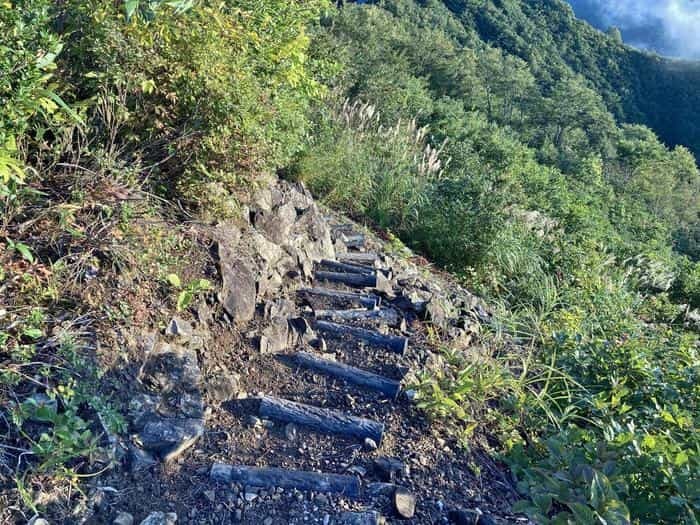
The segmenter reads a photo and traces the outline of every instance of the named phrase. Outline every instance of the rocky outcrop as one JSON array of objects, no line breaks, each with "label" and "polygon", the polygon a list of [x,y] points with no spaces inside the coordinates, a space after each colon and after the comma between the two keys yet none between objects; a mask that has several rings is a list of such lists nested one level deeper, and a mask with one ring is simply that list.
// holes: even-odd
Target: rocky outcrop
[{"label": "rocky outcrop", "polygon": [[221,223],[215,231],[223,286],[218,297],[224,309],[235,324],[241,325],[253,319],[256,305],[274,296],[281,288],[298,286],[312,275],[314,262],[334,257],[334,249],[329,229],[320,211],[309,194],[303,187],[280,182],[275,187],[261,191],[252,203],[248,213],[250,224]]}]

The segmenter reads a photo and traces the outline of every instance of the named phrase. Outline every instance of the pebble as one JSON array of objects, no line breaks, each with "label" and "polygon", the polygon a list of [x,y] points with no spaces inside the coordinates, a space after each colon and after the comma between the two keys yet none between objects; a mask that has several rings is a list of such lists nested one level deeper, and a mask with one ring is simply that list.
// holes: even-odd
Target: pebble
[{"label": "pebble", "polygon": [[365,450],[370,451],[374,451],[378,449],[378,446],[376,442],[372,439],[368,437],[369,438],[365,438],[363,443]]},{"label": "pebble", "polygon": [[263,522],[263,525],[272,525],[273,523],[273,519],[271,517],[267,517]]},{"label": "pebble", "polygon": [[253,493],[249,492],[246,492],[244,496],[244,498],[248,503],[252,502],[258,498],[258,494]]},{"label": "pebble", "polygon": [[212,490],[208,490],[203,493],[206,499],[211,502],[215,502],[216,497],[215,496],[215,492]]},{"label": "pebble", "polygon": [[134,521],[134,517],[130,513],[124,512],[118,512],[117,516],[113,522],[113,525],[133,525]]},{"label": "pebble", "polygon": [[151,512],[148,517],[141,522],[141,525],[175,525],[178,519],[177,514],[173,513],[155,512]]},{"label": "pebble", "polygon": [[297,440],[298,436],[298,431],[297,426],[292,423],[290,423],[285,426],[284,432],[285,430],[285,436],[288,441],[294,442]]}]

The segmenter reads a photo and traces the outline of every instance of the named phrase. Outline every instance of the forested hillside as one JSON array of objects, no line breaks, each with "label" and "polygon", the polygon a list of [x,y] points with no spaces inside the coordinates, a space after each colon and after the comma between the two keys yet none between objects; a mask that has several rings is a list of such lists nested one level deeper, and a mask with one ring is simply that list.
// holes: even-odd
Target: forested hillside
[{"label": "forested hillside", "polygon": [[624,46],[618,33],[603,34],[586,23],[576,18],[568,5],[560,0],[541,0],[530,2],[505,1],[498,2],[444,2],[462,23],[477,32],[484,41],[527,61],[544,89],[551,89],[556,80],[572,72],[583,76],[603,98],[608,108],[619,121],[647,124],[669,145],[686,145],[697,154],[700,150],[700,132],[697,113],[700,66],[694,62],[667,59]]},{"label": "forested hillside", "polygon": [[469,350],[458,349],[436,325],[430,335],[440,348],[439,366],[424,370],[410,387],[418,407],[457,442],[463,454],[484,450],[499,461],[522,501],[514,508],[538,523],[696,524],[700,514],[700,174],[694,152],[700,155],[700,64],[667,60],[625,47],[616,34],[603,34],[577,19],[562,0],[385,0],[375,3],[288,2],[283,0],[169,1],[20,0],[0,3],[0,433],[0,489],[0,517],[74,512],[83,481],[101,473],[92,467],[107,435],[127,435],[130,404],[123,399],[126,347],[136,327],[160,330],[174,312],[202,315],[193,305],[211,298],[220,279],[199,226],[252,221],[251,198],[275,176],[305,183],[322,203],[417,251],[488,301],[495,315]]},{"label": "forested hillside", "polygon": [[[390,0],[374,5],[350,5],[323,20],[313,47],[317,56],[342,62],[341,74],[329,79],[336,96],[316,117],[318,129],[297,167],[300,176],[329,203],[392,231],[502,306],[493,328],[492,357],[456,355],[445,350],[449,365],[442,374],[426,375],[420,389],[424,407],[436,417],[450,422],[470,440],[476,428],[490,428],[500,440],[507,460],[532,503],[521,506],[539,522],[694,523],[698,509],[698,349],[696,336],[685,330],[699,305],[697,259],[700,179],[694,155],[683,146],[666,147],[651,128],[624,122],[671,118],[673,97],[691,93],[694,84],[663,72],[690,76],[695,66],[670,63],[629,49],[573,18],[569,7],[560,2],[424,2]],[[530,350],[514,353],[507,342],[515,340]]]}]

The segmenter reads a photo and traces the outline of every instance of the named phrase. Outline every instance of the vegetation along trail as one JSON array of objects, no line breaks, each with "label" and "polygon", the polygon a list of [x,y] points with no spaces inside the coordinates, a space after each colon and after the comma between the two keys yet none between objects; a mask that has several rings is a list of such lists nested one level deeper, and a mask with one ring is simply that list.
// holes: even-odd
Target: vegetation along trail
[{"label": "vegetation along trail", "polygon": [[600,32],[579,19],[563,0],[385,0],[337,5],[326,0],[149,0],[0,0],[0,524],[383,524],[697,524],[700,513],[700,190],[699,63],[663,58],[623,44],[619,31]]}]

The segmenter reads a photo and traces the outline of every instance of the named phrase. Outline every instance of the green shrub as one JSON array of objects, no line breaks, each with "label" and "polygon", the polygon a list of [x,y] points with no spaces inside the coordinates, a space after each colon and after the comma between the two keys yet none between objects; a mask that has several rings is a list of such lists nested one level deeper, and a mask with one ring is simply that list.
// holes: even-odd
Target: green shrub
[{"label": "green shrub", "polygon": [[121,5],[87,0],[71,0],[61,11],[67,37],[62,64],[74,86],[76,97],[82,99],[93,97],[103,92],[123,94],[125,121],[121,124],[120,135],[126,153],[135,151],[160,167],[168,187],[178,189],[180,195],[196,205],[207,184],[220,184],[223,193],[232,191],[259,172],[283,166],[300,148],[307,129],[307,108],[323,91],[315,79],[305,51],[310,43],[304,27],[316,19],[326,4],[325,0],[316,0],[302,4],[277,0],[224,2],[214,5],[198,3],[186,11],[162,6],[153,17],[135,17],[127,22]]}]

